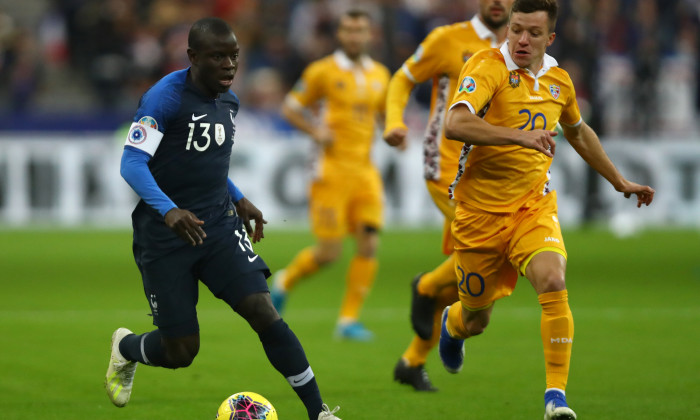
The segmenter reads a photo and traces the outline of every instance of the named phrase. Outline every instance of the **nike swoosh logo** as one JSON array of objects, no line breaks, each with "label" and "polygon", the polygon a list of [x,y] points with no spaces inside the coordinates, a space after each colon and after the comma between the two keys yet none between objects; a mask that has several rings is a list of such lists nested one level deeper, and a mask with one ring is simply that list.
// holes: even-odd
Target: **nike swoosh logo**
[{"label": "nike swoosh logo", "polygon": [[258,257],[258,255],[256,255],[253,257],[248,256],[249,263],[250,262],[251,262],[255,261]]},{"label": "nike swoosh logo", "polygon": [[196,121],[200,119],[205,117],[208,114],[204,114],[199,116],[195,116],[194,112],[192,115],[192,121]]},{"label": "nike swoosh logo", "polygon": [[302,382],[308,377],[309,373],[307,372],[305,376],[298,380],[296,379],[292,380],[293,385],[298,384]]}]

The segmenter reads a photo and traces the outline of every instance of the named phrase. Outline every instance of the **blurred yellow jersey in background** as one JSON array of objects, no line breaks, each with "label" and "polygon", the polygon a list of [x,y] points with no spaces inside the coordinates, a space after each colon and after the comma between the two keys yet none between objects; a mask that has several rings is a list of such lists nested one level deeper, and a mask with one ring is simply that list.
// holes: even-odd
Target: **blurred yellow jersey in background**
[{"label": "blurred yellow jersey in background", "polygon": [[[449,185],[454,179],[457,169],[462,143],[445,139],[443,132],[443,123],[447,107],[457,86],[460,72],[465,61],[479,50],[498,46],[496,35],[483,24],[476,15],[469,21],[437,27],[423,41],[412,56],[405,62],[400,70],[414,85],[432,79],[430,114],[424,137],[424,176],[426,180],[437,183],[437,189],[447,195]],[[403,126],[403,112],[407,102],[389,97],[387,104],[387,126],[385,130]],[[402,98],[408,98],[410,92],[399,92]],[[406,86],[401,83],[396,86]]]},{"label": "blurred yellow jersey in background", "polygon": [[[464,66],[459,78],[461,82],[454,96],[451,107],[463,104],[490,124],[524,130],[545,129],[554,130],[558,123],[574,126],[582,122],[573,84],[567,72],[560,68],[554,58],[545,54],[542,69],[535,75],[528,70],[519,68],[513,61],[508,52],[508,44],[504,43],[501,48],[484,50],[474,55]],[[456,178],[450,188],[455,200],[484,211],[504,213],[513,213],[532,197],[549,193],[549,169],[552,159],[537,151],[516,145],[498,146],[467,146],[463,149]]]},{"label": "blurred yellow jersey in background", "polygon": [[370,153],[375,134],[377,115],[383,115],[385,105],[386,91],[390,74],[385,66],[365,56],[361,61],[361,68],[353,65],[352,61],[340,49],[333,54],[312,63],[307,67],[292,91],[287,95],[288,104],[310,108],[320,104],[322,123],[326,124],[333,134],[333,142],[321,150],[320,175],[333,171],[352,172],[371,165]]}]

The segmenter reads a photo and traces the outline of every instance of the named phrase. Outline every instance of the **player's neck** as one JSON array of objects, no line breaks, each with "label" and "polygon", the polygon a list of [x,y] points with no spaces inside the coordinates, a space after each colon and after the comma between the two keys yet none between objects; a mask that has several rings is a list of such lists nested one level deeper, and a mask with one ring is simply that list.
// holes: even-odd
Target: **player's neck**
[{"label": "player's neck", "polygon": [[544,64],[544,59],[540,59],[538,63],[532,63],[531,65],[526,67],[526,69],[530,71],[533,75],[537,75],[538,72],[543,68]]},{"label": "player's neck", "polygon": [[200,93],[205,96],[211,99],[215,99],[218,98],[219,94],[218,92],[213,92],[208,89],[205,84],[198,79],[196,70],[191,67],[189,72],[188,77],[191,82]]},{"label": "player's neck", "polygon": [[362,66],[363,59],[364,55],[364,53],[351,54],[347,53],[349,52],[343,51],[346,56],[354,66]]},{"label": "player's neck", "polygon": [[489,27],[489,28],[496,36],[498,44],[500,44],[504,42],[506,38],[507,30],[507,25],[502,25],[501,27],[497,28],[493,28]]}]

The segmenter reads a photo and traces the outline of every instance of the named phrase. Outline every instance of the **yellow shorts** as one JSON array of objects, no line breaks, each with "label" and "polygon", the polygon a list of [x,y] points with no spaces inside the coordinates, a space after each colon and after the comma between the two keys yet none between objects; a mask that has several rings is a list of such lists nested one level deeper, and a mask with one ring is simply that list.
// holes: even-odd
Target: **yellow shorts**
[{"label": "yellow shorts", "polygon": [[515,287],[519,274],[523,275],[531,257],[543,251],[553,251],[567,257],[557,215],[556,194],[554,191],[545,196],[536,198],[528,202],[515,213],[488,213],[473,208],[462,202],[457,203],[456,216],[452,226],[456,254],[455,269],[457,274],[460,300],[464,307],[476,310],[488,307],[496,300],[511,294]]},{"label": "yellow shorts", "polygon": [[433,181],[426,181],[427,188],[435,204],[444,216],[442,244],[442,250],[445,255],[450,255],[454,250],[454,242],[452,238],[451,225],[455,217],[455,211],[456,205],[455,201],[449,198],[447,187],[443,188]]},{"label": "yellow shorts", "polygon": [[380,174],[377,169],[372,167],[349,175],[340,173],[327,174],[320,178],[313,181],[311,185],[309,202],[312,231],[319,239],[332,239],[341,238],[349,233],[353,233],[358,227],[363,225],[380,229],[383,224],[383,186]]}]

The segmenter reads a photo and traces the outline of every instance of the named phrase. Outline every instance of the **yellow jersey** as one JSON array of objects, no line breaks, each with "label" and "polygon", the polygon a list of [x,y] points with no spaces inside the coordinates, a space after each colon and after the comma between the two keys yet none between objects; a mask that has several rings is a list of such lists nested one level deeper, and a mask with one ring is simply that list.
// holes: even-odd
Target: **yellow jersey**
[{"label": "yellow jersey", "polygon": [[[475,15],[471,20],[435,28],[423,41],[412,56],[406,61],[398,72],[402,72],[414,85],[432,79],[430,113],[423,141],[424,157],[424,179],[438,183],[438,189],[447,194],[449,185],[454,179],[457,169],[462,143],[445,139],[443,132],[443,124],[447,106],[457,86],[460,72],[465,61],[479,50],[498,46],[497,36]],[[403,112],[410,92],[396,91],[390,89],[387,104],[387,125],[385,130],[403,126]]]},{"label": "yellow jersey", "polygon": [[[461,82],[455,94],[450,108],[462,103],[490,124],[524,130],[545,129],[554,130],[559,122],[574,127],[582,122],[572,82],[567,72],[560,68],[554,58],[545,54],[542,69],[536,74],[517,66],[510,56],[507,41],[500,48],[484,50],[474,55],[464,66],[460,75]],[[490,212],[512,213],[533,197],[549,193],[549,170],[551,159],[540,152],[515,145],[499,146],[475,146],[463,145],[457,175],[450,188],[450,193],[455,199],[475,208]]]},{"label": "yellow jersey", "polygon": [[286,99],[290,105],[311,108],[322,103],[322,115],[323,121],[333,133],[333,142],[321,151],[320,167],[321,175],[326,174],[330,171],[343,173],[371,166],[370,153],[375,134],[377,116],[384,113],[386,91],[390,75],[386,67],[366,56],[362,57],[359,66],[353,63],[341,50],[310,64]]}]

